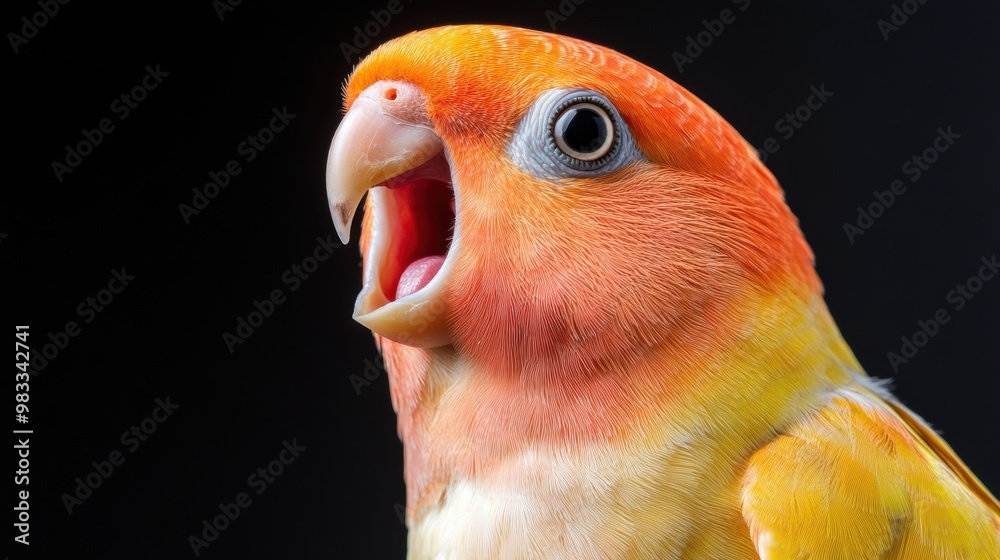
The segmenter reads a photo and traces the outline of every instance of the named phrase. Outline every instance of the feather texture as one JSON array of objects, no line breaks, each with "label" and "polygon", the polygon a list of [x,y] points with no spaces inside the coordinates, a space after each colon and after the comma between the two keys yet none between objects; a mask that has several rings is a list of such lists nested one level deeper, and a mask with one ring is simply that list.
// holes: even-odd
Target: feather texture
[{"label": "feather texture", "polygon": [[[391,395],[404,445],[410,558],[835,559],[999,558],[1000,524],[997,502],[935,433],[864,374],[826,309],[811,253],[776,181],[737,132],[707,105],[663,75],[610,49],[555,35],[498,26],[456,26],[417,32],[382,45],[360,64],[345,87],[345,107],[380,79],[415,84],[426,96],[428,114],[448,153],[458,206],[455,236],[461,245],[443,294],[452,344],[434,349],[413,348],[376,336],[390,374]],[[555,88],[600,90],[618,110],[646,159],[602,176],[550,182],[530,176],[511,162],[505,149],[521,117],[538,95]],[[363,254],[371,241],[373,208],[366,210],[361,241]]]}]

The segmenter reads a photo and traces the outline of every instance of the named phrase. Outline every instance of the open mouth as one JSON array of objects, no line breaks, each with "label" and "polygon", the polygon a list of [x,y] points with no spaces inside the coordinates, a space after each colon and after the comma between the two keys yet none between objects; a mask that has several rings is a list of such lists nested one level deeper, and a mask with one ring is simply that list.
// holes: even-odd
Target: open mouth
[{"label": "open mouth", "polygon": [[376,237],[367,255],[368,265],[376,271],[374,278],[389,302],[403,299],[418,292],[432,282],[444,264],[450,247],[455,223],[455,201],[450,169],[442,151],[420,166],[390,179],[382,186],[376,187],[368,193],[376,215],[376,226],[386,230],[374,232]]},{"label": "open mouth", "polygon": [[355,305],[354,318],[375,332],[397,342],[420,347],[437,347],[451,342],[444,319],[443,287],[449,266],[449,257],[453,251],[453,238],[457,226],[455,192],[447,159],[442,151],[420,165],[387,180],[368,191],[368,204],[372,205],[372,221],[365,263],[364,285]]},{"label": "open mouth", "polygon": [[366,89],[354,102],[335,133],[327,164],[327,191],[334,223],[342,242],[348,243],[354,214],[366,191],[370,208],[363,288],[355,305],[354,318],[382,337],[413,346],[434,347],[449,344],[451,340],[445,318],[444,283],[455,249],[454,239],[460,225],[456,210],[456,191],[446,148],[427,115],[426,101],[421,91],[411,84],[397,81],[380,81]]}]

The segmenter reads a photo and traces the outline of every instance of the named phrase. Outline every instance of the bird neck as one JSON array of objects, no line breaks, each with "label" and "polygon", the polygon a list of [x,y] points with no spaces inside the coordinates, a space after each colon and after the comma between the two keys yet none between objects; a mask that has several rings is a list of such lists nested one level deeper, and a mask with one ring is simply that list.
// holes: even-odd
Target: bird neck
[{"label": "bird neck", "polygon": [[831,390],[849,383],[862,371],[840,334],[819,294],[812,294],[789,284],[785,290],[755,289],[705,311],[701,318],[690,318],[686,332],[673,334],[634,358],[627,368],[618,367],[567,376],[562,372],[526,367],[516,376],[470,361],[453,347],[417,349],[382,341],[404,450],[409,516],[417,515],[435,502],[453,481],[501,476],[504,463],[538,449],[574,454],[590,446],[613,446],[617,449],[672,446],[699,433],[705,442],[726,442],[723,456],[742,457],[779,428],[820,407]]}]

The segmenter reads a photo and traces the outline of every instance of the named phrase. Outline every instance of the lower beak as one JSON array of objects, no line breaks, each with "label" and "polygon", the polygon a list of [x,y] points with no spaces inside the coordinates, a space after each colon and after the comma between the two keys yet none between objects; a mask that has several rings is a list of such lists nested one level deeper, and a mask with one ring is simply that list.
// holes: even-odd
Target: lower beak
[{"label": "lower beak", "polygon": [[[378,82],[363,92],[355,101],[336,131],[329,154],[327,172],[327,192],[334,223],[340,239],[347,244],[356,208],[367,190],[377,187],[369,195],[371,218],[366,224],[369,236],[365,256],[364,286],[356,302],[354,318],[377,334],[400,343],[420,347],[435,347],[451,343],[445,318],[442,292],[449,258],[436,257],[439,269],[415,291],[397,290],[395,285],[406,267],[423,255],[412,252],[431,236],[418,223],[441,215],[424,200],[440,200],[442,187],[434,191],[436,196],[423,196],[430,191],[427,184],[452,186],[449,168],[445,162],[442,141],[432,128],[422,93],[414,85],[394,82]],[[446,251],[440,245],[433,252]]]}]

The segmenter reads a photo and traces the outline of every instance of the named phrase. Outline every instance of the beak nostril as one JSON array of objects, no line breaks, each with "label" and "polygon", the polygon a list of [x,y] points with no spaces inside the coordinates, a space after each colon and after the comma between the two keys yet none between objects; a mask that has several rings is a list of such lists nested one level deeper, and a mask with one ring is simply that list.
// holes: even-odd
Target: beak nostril
[{"label": "beak nostril", "polygon": [[397,97],[397,90],[394,88],[390,88],[385,91],[385,97],[387,100],[394,101]]}]

